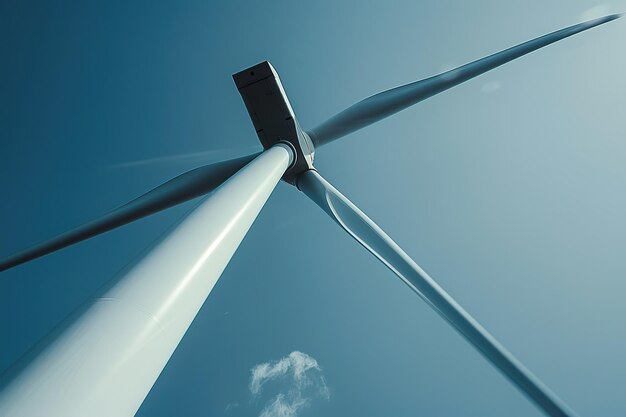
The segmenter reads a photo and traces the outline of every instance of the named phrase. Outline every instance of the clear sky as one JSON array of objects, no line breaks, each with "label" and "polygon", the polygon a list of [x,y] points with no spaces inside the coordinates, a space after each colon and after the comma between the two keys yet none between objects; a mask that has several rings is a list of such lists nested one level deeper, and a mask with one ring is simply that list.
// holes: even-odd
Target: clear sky
[{"label": "clear sky", "polygon": [[[0,257],[85,222],[196,165],[250,153],[260,146],[230,74],[267,59],[276,67],[302,126],[310,127],[358,100],[378,91],[434,74],[542,34],[603,14],[626,11],[626,1],[436,2],[294,2],[38,2],[8,0],[0,4]],[[622,19],[557,43],[428,100],[404,112],[320,149],[315,158],[319,171],[383,227],[406,251],[509,349],[584,417],[626,415],[626,255],[626,80],[626,21]],[[259,416],[278,397],[307,400],[297,416],[540,416],[531,404],[396,277],[334,225],[321,210],[292,187],[281,182],[140,409],[138,416]],[[0,277],[0,370],[4,369],[195,205],[191,202],[4,273]],[[293,370],[304,367],[310,386],[294,393]],[[283,377],[271,379],[259,369],[289,369]]]}]

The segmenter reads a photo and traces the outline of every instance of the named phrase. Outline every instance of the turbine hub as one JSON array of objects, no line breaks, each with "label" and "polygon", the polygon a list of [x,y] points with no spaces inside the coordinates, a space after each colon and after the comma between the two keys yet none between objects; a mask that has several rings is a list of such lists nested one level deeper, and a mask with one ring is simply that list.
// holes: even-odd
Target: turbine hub
[{"label": "turbine hub", "polygon": [[279,142],[286,142],[294,149],[294,162],[284,175],[282,179],[294,185],[299,174],[313,168],[314,152],[314,146],[309,136],[301,128],[281,83],[279,76],[269,62],[265,61],[233,75],[233,78],[245,104],[259,139],[264,148],[267,149]]}]

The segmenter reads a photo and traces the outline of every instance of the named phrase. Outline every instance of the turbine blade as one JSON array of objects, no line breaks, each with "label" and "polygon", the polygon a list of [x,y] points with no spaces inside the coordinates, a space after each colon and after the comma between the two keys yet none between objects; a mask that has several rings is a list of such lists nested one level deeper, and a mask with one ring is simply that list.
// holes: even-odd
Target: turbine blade
[{"label": "turbine blade", "polygon": [[197,168],[182,174],[103,216],[33,247],[0,261],[0,272],[105,232],[176,205],[207,193],[215,189],[240,169],[255,158],[258,154],[247,156]]},{"label": "turbine blade", "polygon": [[344,196],[314,170],[308,170],[298,178],[298,187],[351,236],[397,275],[449,323],[488,360],[506,376],[542,410],[548,415],[554,417],[572,417],[577,415],[554,394],[535,376],[527,369],[409,257],[385,232]]},{"label": "turbine blade", "polygon": [[548,45],[591,28],[616,19],[622,15],[614,14],[571,26],[531,40],[432,77],[401,86],[376,94],[357,103],[327,120],[308,132],[316,147],[323,145],[383,119],[417,103],[517,58]]}]

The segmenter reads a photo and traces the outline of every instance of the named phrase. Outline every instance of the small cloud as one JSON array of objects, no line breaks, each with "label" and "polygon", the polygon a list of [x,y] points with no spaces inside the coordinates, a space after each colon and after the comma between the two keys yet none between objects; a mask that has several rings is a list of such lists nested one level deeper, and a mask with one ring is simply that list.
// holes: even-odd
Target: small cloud
[{"label": "small cloud", "polygon": [[327,400],[330,398],[330,392],[327,386],[318,362],[311,356],[298,351],[294,351],[279,360],[258,364],[252,368],[249,389],[254,398],[259,398],[262,394],[264,385],[270,381],[280,381],[288,383],[286,389],[276,395],[266,402],[259,417],[296,417],[301,410],[310,404],[311,400],[317,396]]},{"label": "small cloud", "polygon": [[225,408],[224,412],[229,412],[239,407],[239,403],[229,403]]},{"label": "small cloud", "polygon": [[489,94],[493,93],[501,88],[501,83],[497,81],[490,81],[482,85],[481,90],[484,94]]},{"label": "small cloud", "polygon": [[580,16],[581,20],[585,21],[595,19],[610,14],[611,8],[609,4],[603,3],[605,4],[600,4],[592,7],[584,11]]},{"label": "small cloud", "polygon": [[295,417],[302,408],[307,405],[307,400],[302,398],[290,399],[286,399],[284,394],[278,394],[275,398],[273,402],[268,403],[261,413],[259,417]]}]

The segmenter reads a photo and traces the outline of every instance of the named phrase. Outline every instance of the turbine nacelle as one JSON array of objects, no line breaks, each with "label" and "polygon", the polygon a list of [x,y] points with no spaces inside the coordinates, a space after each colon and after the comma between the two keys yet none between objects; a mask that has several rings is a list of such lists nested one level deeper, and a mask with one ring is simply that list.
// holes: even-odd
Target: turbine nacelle
[{"label": "turbine nacelle", "polygon": [[295,155],[294,161],[283,177],[288,182],[294,185],[299,174],[313,168],[314,152],[314,147],[310,138],[300,126],[277,73],[269,62],[265,61],[233,75],[233,78],[245,104],[259,139],[264,148],[267,149],[279,142],[288,143],[292,148]]}]

